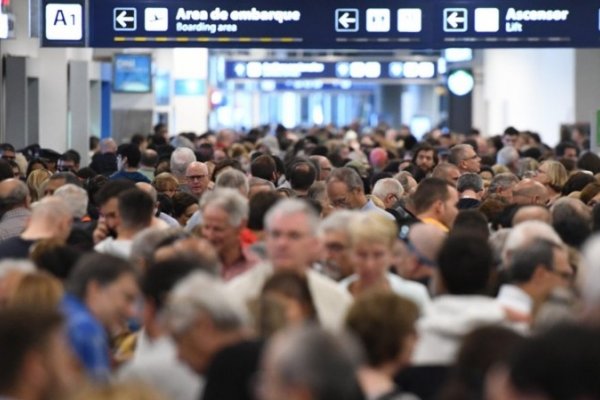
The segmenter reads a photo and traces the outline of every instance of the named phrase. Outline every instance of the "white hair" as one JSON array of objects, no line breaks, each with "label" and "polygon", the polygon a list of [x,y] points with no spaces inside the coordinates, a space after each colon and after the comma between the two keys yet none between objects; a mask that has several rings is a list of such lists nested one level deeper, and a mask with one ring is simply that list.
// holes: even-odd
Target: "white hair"
[{"label": "white hair", "polygon": [[329,215],[323,220],[319,224],[318,232],[319,236],[321,236],[328,232],[335,231],[337,232],[342,231],[345,233],[349,233],[348,228],[353,220],[355,218],[359,215],[359,211],[345,210],[338,210]]},{"label": "white hair", "polygon": [[247,197],[249,190],[249,184],[248,179],[244,173],[236,169],[227,169],[219,174],[216,180],[215,185],[216,188],[230,188],[239,190],[243,194]]},{"label": "white hair", "polygon": [[73,184],[65,184],[57,189],[54,193],[54,196],[62,199],[67,205],[70,208],[74,218],[83,218],[87,214],[87,210],[89,199],[88,193],[82,188]]},{"label": "white hair", "polygon": [[266,230],[269,231],[271,227],[273,220],[276,216],[289,216],[299,214],[306,216],[310,231],[312,235],[315,235],[317,231],[319,222],[319,216],[313,207],[305,201],[299,199],[289,198],[277,202],[267,213],[264,218],[264,225]]},{"label": "white hair", "polygon": [[0,262],[0,279],[4,278],[7,275],[12,272],[32,273],[36,271],[36,268],[32,262],[27,260],[19,259],[5,259]]},{"label": "white hair", "polygon": [[379,180],[378,180],[373,188],[372,193],[373,195],[382,200],[384,200],[389,194],[393,194],[400,198],[404,194],[404,190],[401,184],[398,180],[391,178],[384,178]]},{"label": "white hair", "polygon": [[46,197],[37,202],[32,205],[32,210],[31,221],[43,221],[48,224],[52,224],[60,221],[64,219],[72,219],[73,215],[71,210],[67,203],[62,198],[52,196]]},{"label": "white hair", "polygon": [[513,164],[518,161],[520,157],[518,151],[514,147],[510,146],[506,146],[499,151],[497,155],[497,164],[503,165],[505,166],[509,166]]},{"label": "white hair", "polygon": [[235,227],[239,227],[243,220],[248,220],[249,210],[248,200],[237,190],[229,188],[218,188],[203,195],[200,201],[200,207],[203,212],[208,205],[219,207],[227,213],[229,217],[229,224]]},{"label": "white hair", "polygon": [[512,228],[506,239],[502,253],[502,259],[505,266],[508,265],[511,258],[515,251],[530,244],[537,239],[544,239],[560,247],[564,248],[564,243],[554,229],[546,223],[539,221],[525,221]]},{"label": "white hair", "polygon": [[172,334],[177,335],[184,333],[188,330],[201,314],[207,315],[219,330],[235,330],[243,327],[248,319],[243,306],[235,301],[227,292],[224,284],[221,280],[206,273],[198,271],[189,275],[176,285],[171,294],[166,310],[166,315],[167,324]]},{"label": "white hair", "polygon": [[178,177],[185,176],[186,169],[192,162],[196,161],[196,157],[194,153],[190,148],[184,147],[180,147],[175,149],[171,155],[170,162],[170,167],[171,173]]},{"label": "white hair", "polygon": [[276,189],[274,184],[271,182],[262,178],[251,176],[248,180],[249,187],[250,189],[257,186],[269,186],[270,190],[274,191]]}]

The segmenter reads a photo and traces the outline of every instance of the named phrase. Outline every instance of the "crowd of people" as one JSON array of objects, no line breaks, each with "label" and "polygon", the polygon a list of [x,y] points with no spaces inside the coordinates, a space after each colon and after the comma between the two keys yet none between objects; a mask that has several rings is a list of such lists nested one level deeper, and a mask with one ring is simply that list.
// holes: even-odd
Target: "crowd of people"
[{"label": "crowd of people", "polygon": [[485,137],[475,130],[465,135],[432,131],[419,141],[405,128],[320,127],[304,131],[262,127],[245,132],[225,131],[171,135],[162,124],[149,135],[137,134],[118,146],[112,139],[90,139],[90,165],[81,165],[82,156],[74,149],[61,153],[34,145],[19,150],[7,143],[0,145],[0,398],[23,400],[64,399],[284,400],[535,399],[600,399],[600,237],[593,234],[600,229],[600,159],[577,131],[552,148],[542,142],[537,134],[509,127],[501,135]]}]

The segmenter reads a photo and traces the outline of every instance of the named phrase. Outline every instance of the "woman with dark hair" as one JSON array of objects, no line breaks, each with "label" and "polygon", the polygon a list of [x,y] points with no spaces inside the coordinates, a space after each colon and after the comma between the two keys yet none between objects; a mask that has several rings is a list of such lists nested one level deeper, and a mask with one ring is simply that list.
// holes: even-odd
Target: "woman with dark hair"
[{"label": "woman with dark hair", "polygon": [[354,334],[362,346],[366,356],[366,364],[359,369],[358,375],[363,391],[368,399],[377,400],[403,400],[414,399],[414,396],[405,394],[394,382],[394,375],[409,364],[413,349],[417,338],[415,324],[418,318],[419,311],[416,305],[410,301],[390,292],[375,291],[359,297],[348,312],[345,324],[350,333]]},{"label": "woman with dark hair", "polygon": [[256,328],[260,336],[267,338],[283,328],[302,325],[308,323],[318,323],[318,318],[311,293],[306,278],[302,275],[293,271],[280,271],[271,276],[265,283],[260,296],[254,308],[256,315]]}]

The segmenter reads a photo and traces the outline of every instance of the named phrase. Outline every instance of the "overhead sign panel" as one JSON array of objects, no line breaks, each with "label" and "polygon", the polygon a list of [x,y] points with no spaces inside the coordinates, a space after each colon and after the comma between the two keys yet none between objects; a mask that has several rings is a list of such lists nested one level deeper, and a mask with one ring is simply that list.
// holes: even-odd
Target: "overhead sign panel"
[{"label": "overhead sign panel", "polygon": [[259,61],[227,60],[225,64],[225,79],[230,80],[264,79],[275,80],[306,80],[310,79],[329,80],[392,80],[396,81],[409,79],[414,80],[429,80],[438,78],[435,62],[431,61],[336,61],[285,61],[281,60]]},{"label": "overhead sign panel", "polygon": [[85,0],[70,1],[72,0],[65,0],[49,1],[44,1],[42,30],[43,29],[42,45],[47,46],[85,46]]},{"label": "overhead sign panel", "polygon": [[600,0],[370,0],[346,0],[286,2],[279,0],[116,0],[90,0],[89,44],[94,47],[178,47],[182,46],[232,48],[377,49],[418,49],[458,47],[484,48],[495,47],[600,47]]}]

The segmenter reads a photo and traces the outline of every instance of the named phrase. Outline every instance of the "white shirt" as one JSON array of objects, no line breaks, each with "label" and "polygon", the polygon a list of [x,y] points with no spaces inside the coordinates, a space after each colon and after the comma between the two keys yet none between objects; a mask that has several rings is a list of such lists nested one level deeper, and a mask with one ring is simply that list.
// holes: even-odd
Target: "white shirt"
[{"label": "white shirt", "polygon": [[528,294],[516,285],[504,284],[500,288],[497,298],[498,303],[505,308],[522,314],[526,316],[531,316],[533,309],[533,300]]},{"label": "white shirt", "polygon": [[[341,329],[346,312],[352,302],[352,297],[348,292],[341,289],[336,282],[312,269],[307,269],[306,276],[308,284],[319,319],[322,326],[330,330],[336,331]],[[258,297],[266,281],[274,272],[273,266],[269,263],[259,263],[254,267],[226,283],[226,289],[233,299],[244,304],[248,304],[248,301]]]},{"label": "white shirt", "polygon": [[121,240],[115,239],[111,237],[107,237],[107,238],[97,244],[94,248],[95,251],[100,253],[113,255],[118,257],[123,258],[128,260],[131,254],[132,240]]},{"label": "white shirt", "polygon": [[177,400],[196,400],[200,397],[205,381],[178,358],[176,345],[170,336],[166,335],[154,340],[149,339],[143,330],[139,332],[138,342],[133,359],[119,370],[118,377],[119,381],[142,381],[155,388],[170,399]]},{"label": "white shirt", "polygon": [[[430,304],[430,298],[425,286],[417,282],[410,281],[391,273],[387,273],[386,277],[393,292],[414,302],[418,307],[421,314],[425,310],[426,306]],[[347,291],[349,291],[350,285],[359,279],[357,274],[353,274],[339,282],[339,285]]]}]

